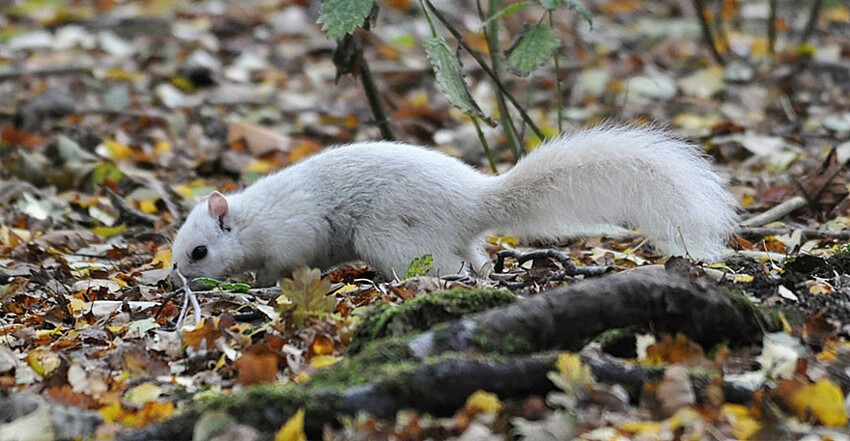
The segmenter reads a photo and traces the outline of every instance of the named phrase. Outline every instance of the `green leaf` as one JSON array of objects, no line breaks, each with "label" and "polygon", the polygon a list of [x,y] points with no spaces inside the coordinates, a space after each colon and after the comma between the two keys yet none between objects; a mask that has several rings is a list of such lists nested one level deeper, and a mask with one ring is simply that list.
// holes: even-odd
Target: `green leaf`
[{"label": "green leaf", "polygon": [[92,187],[98,187],[102,185],[107,181],[118,183],[124,178],[124,174],[115,164],[105,161],[95,167],[90,174],[89,179]]},{"label": "green leaf", "polygon": [[566,5],[567,8],[574,11],[583,17],[587,21],[592,29],[592,13],[578,0],[538,0],[541,5],[546,9],[550,11],[554,11],[562,5]]},{"label": "green leaf", "polygon": [[523,9],[529,6],[529,2],[522,1],[518,3],[512,4],[506,7],[499,11],[495,14],[487,19],[481,26],[483,28],[487,27],[490,23],[501,18],[502,17],[518,11]]},{"label": "green leaf", "polygon": [[232,283],[220,281],[216,279],[204,277],[199,277],[192,280],[205,284],[210,287],[219,288],[224,291],[247,292],[250,288],[249,284],[242,283]]},{"label": "green leaf", "polygon": [[319,11],[319,23],[324,23],[322,30],[326,32],[327,36],[333,38],[341,38],[348,34],[352,34],[358,26],[361,26],[371,10],[375,0],[324,0]]},{"label": "green leaf", "polygon": [[537,24],[535,25],[525,25],[522,31],[508,51],[507,59],[510,67],[518,76],[527,76],[537,67],[548,61],[560,44],[560,42],[554,30],[546,24]]},{"label": "green leaf", "polygon": [[424,45],[427,55],[431,62],[438,85],[449,101],[453,105],[468,115],[488,120],[472,97],[467,85],[464,81],[460,63],[455,56],[446,41],[439,37],[432,37],[425,40]]},{"label": "green leaf", "polygon": [[411,262],[405,274],[404,279],[406,279],[417,276],[424,276],[429,272],[433,265],[433,258],[431,254],[427,254],[420,257],[414,258]]}]

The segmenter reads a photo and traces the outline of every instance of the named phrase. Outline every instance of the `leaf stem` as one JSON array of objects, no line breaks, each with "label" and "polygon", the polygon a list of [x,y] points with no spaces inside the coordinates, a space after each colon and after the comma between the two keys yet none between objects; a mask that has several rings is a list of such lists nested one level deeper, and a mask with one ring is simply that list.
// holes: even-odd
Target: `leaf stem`
[{"label": "leaf stem", "polygon": [[546,137],[543,131],[538,127],[519,103],[507,89],[497,76],[484,61],[479,54],[472,49],[466,42],[461,35],[432,3],[428,0],[422,0],[438,20],[444,25],[463,48],[466,51],[473,57],[485,73],[486,73],[519,113],[522,119],[537,136],[541,139],[545,139]]},{"label": "leaf stem", "polygon": [[488,142],[481,128],[480,123],[477,117],[471,116],[471,120],[476,130],[477,135],[487,157],[490,167],[494,174],[498,174],[496,163]]}]

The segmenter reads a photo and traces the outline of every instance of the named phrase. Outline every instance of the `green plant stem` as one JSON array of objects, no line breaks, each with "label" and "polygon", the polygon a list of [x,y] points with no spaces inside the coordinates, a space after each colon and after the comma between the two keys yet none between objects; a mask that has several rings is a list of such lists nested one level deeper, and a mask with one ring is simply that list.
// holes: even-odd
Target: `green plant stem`
[{"label": "green plant stem", "polygon": [[496,163],[491,151],[489,144],[480,126],[480,124],[477,118],[473,116],[471,119],[482,146],[484,150],[488,160],[490,167],[494,174],[498,174]]},{"label": "green plant stem", "polygon": [[813,4],[807,21],[799,41],[799,44],[806,44],[811,37],[817,24],[823,4],[823,0],[815,0]]},{"label": "green plant stem", "polygon": [[713,35],[709,24],[704,12],[704,4],[703,0],[691,0],[696,11],[697,18],[698,18],[704,39],[710,50],[713,57],[718,64],[723,65],[725,64],[725,60],[717,48],[715,39]]},{"label": "green plant stem", "polygon": [[776,28],[777,10],[777,0],[769,0],[769,14],[767,22],[768,50],[770,54],[775,54],[775,48],[777,32]]},{"label": "green plant stem", "polygon": [[541,139],[546,138],[544,133],[534,122],[527,113],[499,79],[477,52],[474,51],[466,42],[461,35],[432,3],[428,0],[423,0],[428,8],[434,15],[449,31],[461,46],[466,51],[473,57],[485,73],[486,73],[519,113],[523,120],[535,134]]},{"label": "green plant stem", "polygon": [[[557,102],[557,125],[559,133],[563,133],[563,121],[564,117],[563,106],[563,102],[562,81],[560,72],[558,50],[553,55],[553,60],[555,71]],[[553,14],[551,10],[548,12],[550,28],[554,28]]]},{"label": "green plant stem", "polygon": [[[496,13],[498,5],[498,0],[489,0],[487,22],[487,28],[484,30],[490,56],[493,72],[498,76],[501,72],[500,48],[498,34],[498,22],[492,15]],[[496,100],[500,115],[499,116],[503,131],[515,160],[520,158],[522,150],[516,127],[510,115],[508,107],[501,89],[496,88]],[[486,20],[479,1],[477,2],[480,19]]]}]

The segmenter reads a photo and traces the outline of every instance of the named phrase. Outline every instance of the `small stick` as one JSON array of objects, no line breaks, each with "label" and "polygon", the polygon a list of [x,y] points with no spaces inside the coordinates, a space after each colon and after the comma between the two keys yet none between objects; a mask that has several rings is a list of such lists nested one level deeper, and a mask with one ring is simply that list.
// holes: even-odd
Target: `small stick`
[{"label": "small stick", "polygon": [[796,231],[800,231],[804,238],[822,238],[838,240],[850,240],[850,231],[821,231],[813,229],[770,228],[749,227],[739,229],[738,234],[747,237],[758,237],[775,236],[791,234]]},{"label": "small stick", "polygon": [[501,281],[508,289],[518,289],[531,285],[535,283],[542,284],[552,281],[559,281],[574,276],[579,275],[592,276],[601,275],[609,272],[612,268],[607,266],[583,267],[576,266],[567,254],[555,249],[534,250],[527,252],[523,252],[508,249],[497,252],[497,259],[494,268],[494,273],[501,273],[504,269],[504,261],[506,257],[512,257],[521,265],[530,260],[542,258],[550,258],[560,262],[564,270],[536,281],[516,282]]},{"label": "small stick", "polygon": [[782,218],[791,213],[799,209],[808,205],[807,200],[801,196],[796,196],[760,214],[745,220],[740,223],[741,227],[759,227]]},{"label": "small stick", "polygon": [[184,291],[184,300],[178,318],[176,326],[178,332],[182,332],[183,323],[188,309],[188,304],[191,300],[194,313],[195,324],[197,325],[201,319],[201,312],[199,303],[196,296],[190,287],[188,282],[179,270],[175,271],[182,283]]}]

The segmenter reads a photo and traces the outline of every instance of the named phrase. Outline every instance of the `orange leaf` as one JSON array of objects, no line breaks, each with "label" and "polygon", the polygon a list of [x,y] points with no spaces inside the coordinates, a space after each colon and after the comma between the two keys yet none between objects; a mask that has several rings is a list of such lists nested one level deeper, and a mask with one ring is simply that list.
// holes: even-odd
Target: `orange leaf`
[{"label": "orange leaf", "polygon": [[240,358],[236,360],[235,367],[238,372],[236,383],[244,385],[272,382],[277,378],[278,369],[279,355],[274,352],[265,344],[256,344],[247,349]]}]

